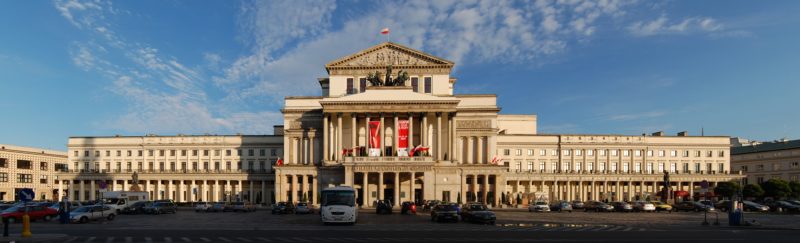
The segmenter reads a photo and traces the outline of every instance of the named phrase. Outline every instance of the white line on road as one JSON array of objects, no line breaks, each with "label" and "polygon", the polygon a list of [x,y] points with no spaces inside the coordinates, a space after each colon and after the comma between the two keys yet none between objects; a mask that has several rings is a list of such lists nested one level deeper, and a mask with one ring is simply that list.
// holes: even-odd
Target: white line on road
[{"label": "white line on road", "polygon": [[252,240],[241,237],[239,237],[235,238],[239,241],[250,242],[252,242]]},{"label": "white line on road", "polygon": [[633,228],[632,227],[628,227],[623,231],[631,231]]},{"label": "white line on road", "polygon": [[152,238],[148,237],[145,237],[145,242],[150,243],[152,243]]},{"label": "white line on road", "polygon": [[231,240],[223,237],[218,237],[218,239],[219,239],[226,242],[233,242]]},{"label": "white line on road", "polygon": [[115,238],[116,237],[110,237],[108,238],[107,238],[106,242],[109,243],[113,242]]},{"label": "white line on road", "polygon": [[170,237],[165,237],[164,240],[165,242],[170,243],[172,242],[172,238]]},{"label": "white line on road", "polygon": [[181,237],[181,241],[182,240],[185,242],[191,242],[191,240],[189,238],[185,237]]},{"label": "white line on road", "polygon": [[69,243],[78,239],[78,237],[72,237],[66,241],[63,242],[65,243]]},{"label": "white line on road", "polygon": [[258,237],[255,239],[261,240],[263,242],[270,242],[272,241],[268,239],[263,237]]},{"label": "white line on road", "polygon": [[96,238],[97,237],[89,237],[85,242],[89,243],[90,242],[94,241]]},{"label": "white line on road", "polygon": [[199,238],[199,239],[205,242],[211,242],[211,240],[207,238],[203,237]]},{"label": "white line on road", "polygon": [[297,237],[295,237],[291,238],[291,239],[302,242],[311,242],[308,240]]}]

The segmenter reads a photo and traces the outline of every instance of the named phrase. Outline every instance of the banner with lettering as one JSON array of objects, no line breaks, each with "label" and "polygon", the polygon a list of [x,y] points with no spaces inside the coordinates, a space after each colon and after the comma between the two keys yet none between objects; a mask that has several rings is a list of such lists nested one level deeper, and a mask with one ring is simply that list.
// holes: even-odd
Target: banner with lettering
[{"label": "banner with lettering", "polygon": [[399,120],[398,123],[398,144],[397,148],[398,156],[408,156],[408,146],[409,142],[408,139],[409,125],[409,121],[407,120]]},{"label": "banner with lettering", "polygon": [[380,131],[380,121],[370,121],[369,125],[370,131],[370,149],[369,156],[375,157],[380,156],[381,156]]}]

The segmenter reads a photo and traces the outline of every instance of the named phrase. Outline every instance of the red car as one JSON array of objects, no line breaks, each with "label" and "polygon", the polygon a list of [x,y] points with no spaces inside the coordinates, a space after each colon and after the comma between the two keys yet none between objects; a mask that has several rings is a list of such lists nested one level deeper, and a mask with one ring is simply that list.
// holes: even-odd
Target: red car
[{"label": "red car", "polygon": [[[31,221],[42,219],[48,221],[53,218],[57,217],[57,210],[48,207],[42,206],[29,206],[28,214]],[[20,222],[22,221],[22,218],[25,213],[25,206],[19,206],[10,208],[4,211],[0,215],[4,220],[8,218],[9,223]]]},{"label": "red car", "polygon": [[416,214],[416,206],[414,202],[403,202],[401,205],[401,214]]}]

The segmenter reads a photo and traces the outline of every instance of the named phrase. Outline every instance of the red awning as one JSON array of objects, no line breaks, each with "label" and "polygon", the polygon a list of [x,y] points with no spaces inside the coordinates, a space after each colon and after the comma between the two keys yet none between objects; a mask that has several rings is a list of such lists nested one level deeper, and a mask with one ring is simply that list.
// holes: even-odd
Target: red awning
[{"label": "red awning", "polygon": [[690,195],[688,191],[674,191],[675,198],[676,197],[688,197]]}]

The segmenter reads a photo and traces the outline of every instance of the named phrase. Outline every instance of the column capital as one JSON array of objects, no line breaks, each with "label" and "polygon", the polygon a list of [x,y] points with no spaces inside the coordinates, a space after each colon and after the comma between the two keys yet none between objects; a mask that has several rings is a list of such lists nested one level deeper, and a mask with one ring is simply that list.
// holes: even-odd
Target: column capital
[{"label": "column capital", "polygon": [[441,117],[442,113],[443,112],[435,112],[435,114],[437,118],[440,117]]}]

